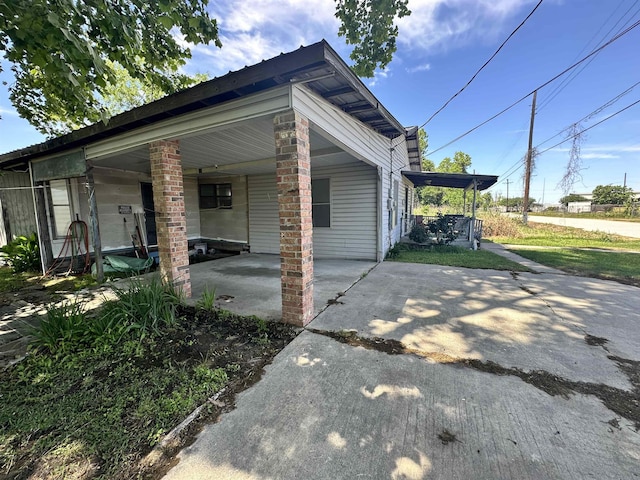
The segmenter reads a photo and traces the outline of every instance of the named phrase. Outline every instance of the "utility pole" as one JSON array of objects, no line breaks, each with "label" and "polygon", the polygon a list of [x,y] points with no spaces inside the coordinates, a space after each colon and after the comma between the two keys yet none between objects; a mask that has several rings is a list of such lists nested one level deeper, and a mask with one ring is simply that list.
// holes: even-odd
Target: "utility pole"
[{"label": "utility pole", "polygon": [[529,197],[530,184],[533,143],[533,135],[537,90],[534,90],[533,95],[529,135],[528,148],[525,169],[525,183],[524,188],[523,211],[523,224],[527,225],[528,219]]},{"label": "utility pole", "polygon": [[510,180],[508,178],[506,181],[507,185],[506,196],[506,212],[509,213],[509,184]]},{"label": "utility pole", "polygon": [[623,187],[626,188],[626,184],[627,174],[625,171],[624,176],[624,178]]}]

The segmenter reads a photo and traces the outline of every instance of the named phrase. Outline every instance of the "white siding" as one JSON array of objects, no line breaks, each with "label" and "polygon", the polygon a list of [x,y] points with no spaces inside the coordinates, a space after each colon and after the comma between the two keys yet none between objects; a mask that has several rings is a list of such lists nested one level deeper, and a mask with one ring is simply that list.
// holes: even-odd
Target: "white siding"
[{"label": "white siding", "polygon": [[251,176],[247,177],[249,205],[249,240],[250,248],[252,253],[266,253],[279,254],[280,250],[279,241],[279,223],[277,191],[275,174],[267,175]]},{"label": "white siding", "polygon": [[[136,225],[133,213],[143,213],[140,182],[151,182],[150,176],[142,173],[103,169],[96,168],[94,172],[94,180],[102,247],[104,251],[123,248],[132,248],[131,234],[135,232]],[[132,215],[121,215],[118,210],[118,205],[130,205],[132,209]],[[80,202],[83,207],[83,220],[88,222],[88,218],[84,218],[88,213],[86,194],[83,194]],[[123,219],[126,218],[126,225]]]},{"label": "white siding", "polygon": [[[245,176],[236,176],[232,177],[227,177],[205,178],[200,179],[199,184],[209,184],[230,183],[232,192],[232,209],[200,209],[200,215],[201,235],[206,238],[231,240],[242,242],[248,242],[247,195],[247,180]],[[271,180],[275,181],[275,177]]]},{"label": "white siding", "polygon": [[[331,186],[331,228],[313,228],[313,244],[314,258],[346,258],[375,260],[377,249],[376,221],[377,172],[375,168],[357,161],[352,161],[338,166],[314,168],[312,159],[312,178],[330,178]],[[276,180],[274,175],[248,176],[249,200],[249,240],[252,252],[279,254],[279,225]]]},{"label": "white siding", "polygon": [[184,177],[183,180],[184,193],[186,216],[187,235],[188,239],[197,239],[201,237],[201,221],[199,208],[198,187],[198,178]]},{"label": "white siding", "polygon": [[377,238],[376,232],[377,222],[376,216],[377,186],[377,172],[376,168],[357,161],[333,167],[314,168],[312,159],[312,178],[329,178],[331,187],[331,228],[314,227],[313,232],[313,245],[314,257],[321,258],[344,258],[376,260]]}]

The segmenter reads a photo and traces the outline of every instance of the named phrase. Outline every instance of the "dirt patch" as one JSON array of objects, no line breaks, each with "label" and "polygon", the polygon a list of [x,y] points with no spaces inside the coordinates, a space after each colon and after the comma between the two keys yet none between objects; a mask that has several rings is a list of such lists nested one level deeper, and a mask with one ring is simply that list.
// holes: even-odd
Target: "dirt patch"
[{"label": "dirt patch", "polygon": [[500,376],[514,376],[552,396],[560,396],[567,398],[571,395],[576,393],[595,396],[610,410],[634,423],[636,431],[640,431],[640,362],[613,356],[608,356],[628,378],[632,386],[632,392],[602,384],[572,381],[552,374],[543,370],[525,371],[515,367],[504,367],[494,362],[468,358],[459,358],[438,352],[427,352],[405,347],[401,342],[377,337],[368,338],[359,336],[356,331],[342,331],[336,332],[308,329],[311,332],[329,337],[346,344],[378,351],[392,355],[408,354],[417,356],[437,363],[454,365]]},{"label": "dirt patch", "polygon": [[443,429],[442,432],[438,433],[437,437],[438,437],[443,445],[446,445],[457,441],[459,442],[455,434],[451,433],[448,429]]},{"label": "dirt patch", "polygon": [[584,339],[587,344],[591,346],[600,346],[604,347],[609,341],[608,339],[601,337],[594,336],[589,334],[585,334]]}]

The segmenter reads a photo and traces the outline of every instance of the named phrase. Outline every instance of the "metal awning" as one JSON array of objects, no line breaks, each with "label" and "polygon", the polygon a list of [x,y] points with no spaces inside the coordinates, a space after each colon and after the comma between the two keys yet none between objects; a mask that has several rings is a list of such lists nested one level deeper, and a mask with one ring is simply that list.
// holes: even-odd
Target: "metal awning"
[{"label": "metal awning", "polygon": [[495,184],[498,180],[498,176],[460,173],[424,172],[401,171],[403,176],[413,183],[415,187],[427,186],[456,188],[465,189],[470,189],[474,187],[474,180],[478,191],[487,189]]}]

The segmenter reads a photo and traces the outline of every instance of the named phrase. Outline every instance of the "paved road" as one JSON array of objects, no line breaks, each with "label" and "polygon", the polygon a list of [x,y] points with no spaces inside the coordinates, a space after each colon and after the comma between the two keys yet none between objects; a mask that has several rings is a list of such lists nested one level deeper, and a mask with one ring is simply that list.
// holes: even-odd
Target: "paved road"
[{"label": "paved road", "polygon": [[[260,382],[238,396],[235,409],[204,429],[194,443],[182,451],[166,479],[310,480],[365,479],[623,479],[640,478],[640,435],[628,413],[617,413],[600,400],[597,392],[618,392],[637,416],[637,388],[630,370],[640,359],[640,337],[638,303],[640,289],[601,280],[545,273],[533,274],[383,262],[318,317],[278,355]],[[381,340],[371,340],[366,348],[344,343],[347,330],[354,330],[361,338],[394,340],[411,352],[394,356],[381,350]],[[537,372],[530,378],[521,372]],[[327,332],[340,332],[335,339]]]},{"label": "paved road", "polygon": [[606,220],[557,217],[552,217],[529,215],[529,222],[545,223],[563,226],[573,227],[591,231],[598,231],[630,237],[636,238],[640,238],[640,222],[630,222]]}]

